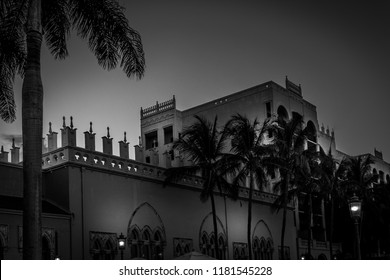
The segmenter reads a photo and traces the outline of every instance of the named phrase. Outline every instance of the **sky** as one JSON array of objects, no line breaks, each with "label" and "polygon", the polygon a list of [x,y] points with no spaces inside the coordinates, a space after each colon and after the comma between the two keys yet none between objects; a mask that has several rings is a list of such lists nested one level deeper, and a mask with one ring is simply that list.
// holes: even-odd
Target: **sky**
[{"label": "sky", "polygon": [[[389,86],[390,76],[390,1],[330,0],[303,1],[259,0],[211,0],[186,1],[182,0],[150,1],[122,0],[130,25],[141,34],[146,60],[145,76],[140,80],[127,78],[121,69],[107,71],[99,67],[86,42],[73,33],[68,41],[69,57],[62,61],[55,60],[44,45],[42,51],[42,78],[44,89],[44,133],[48,133],[48,123],[52,122],[53,131],[60,133],[62,117],[66,116],[67,126],[71,115],[78,134],[77,145],[84,148],[83,132],[88,130],[90,120],[96,135],[96,150],[101,151],[101,137],[106,136],[106,126],[110,127],[110,134],[114,139],[114,154],[119,155],[117,142],[122,140],[124,130],[131,147],[137,144],[140,133],[140,109],[171,99],[175,95],[178,109],[183,110],[271,80],[283,86],[285,77],[297,84],[302,84],[303,98],[317,106],[318,124],[334,129],[337,149],[351,155],[373,153],[374,148],[383,152],[384,159],[390,161],[390,134],[388,122],[390,118],[390,95]],[[14,90],[17,107],[17,120],[10,125],[0,120],[0,144],[8,151],[11,147],[11,138],[15,137],[17,146],[21,144],[21,78],[16,78]],[[134,152],[131,148],[130,157],[134,159]]]}]

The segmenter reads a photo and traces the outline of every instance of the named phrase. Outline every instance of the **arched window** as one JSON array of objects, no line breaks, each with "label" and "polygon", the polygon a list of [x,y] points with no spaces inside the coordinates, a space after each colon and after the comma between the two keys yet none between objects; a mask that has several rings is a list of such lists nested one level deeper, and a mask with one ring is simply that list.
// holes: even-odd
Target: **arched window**
[{"label": "arched window", "polygon": [[312,121],[308,121],[307,124],[306,129],[305,129],[307,134],[308,150],[314,152],[317,150],[317,141],[316,128],[313,122]]},{"label": "arched window", "polygon": [[91,249],[92,253],[92,257],[94,260],[98,260],[101,259],[101,245],[98,239],[95,239],[93,243],[92,250]]},{"label": "arched window", "polygon": [[240,259],[247,259],[247,255],[245,249],[246,248],[241,248],[240,257]]},{"label": "arched window", "polygon": [[182,249],[180,244],[177,244],[175,248],[175,256],[178,256],[176,257],[183,255]]},{"label": "arched window", "polygon": [[267,259],[266,250],[267,250],[264,238],[262,238],[260,244],[260,259],[263,259],[261,260]]},{"label": "arched window", "polygon": [[273,258],[273,253],[274,249],[273,247],[273,243],[271,239],[268,239],[267,241],[265,253],[265,259],[270,260],[274,259]]},{"label": "arched window", "polygon": [[381,184],[385,183],[384,178],[385,180],[384,176],[384,172],[380,170],[379,173],[379,177],[380,183],[383,183]]},{"label": "arched window", "polygon": [[233,257],[234,255],[234,259],[239,259],[240,255],[239,253],[239,249],[237,248],[235,248],[234,250]]},{"label": "arched window", "polygon": [[157,230],[154,234],[153,247],[153,259],[163,259],[163,255],[162,240],[161,233],[158,231]]},{"label": "arched window", "polygon": [[115,254],[114,245],[113,245],[111,240],[107,240],[104,246],[104,249],[102,253],[104,254],[104,259],[107,260],[111,260],[115,259]]},{"label": "arched window", "polygon": [[207,255],[209,255],[209,242],[207,234],[204,232],[201,239],[201,253]]},{"label": "arched window", "polygon": [[220,253],[220,256],[222,260],[226,259],[226,248],[227,250],[226,246],[225,241],[223,237],[224,236],[219,236],[218,241],[218,249]]},{"label": "arched window", "polygon": [[373,176],[378,176],[378,173],[376,167],[375,169],[374,167],[372,172]]},{"label": "arched window", "polygon": [[149,259],[151,259],[151,243],[150,234],[148,230],[146,230],[143,232],[142,239],[143,244],[142,247],[142,258]]},{"label": "arched window", "polygon": [[376,168],[373,168],[373,169],[372,173],[374,178],[376,178],[375,182],[378,183],[379,182],[379,178],[378,173]]},{"label": "arched window", "polygon": [[280,105],[277,110],[278,119],[285,121],[288,121],[289,118],[288,113],[285,107],[281,105]]},{"label": "arched window", "polygon": [[208,255],[214,258],[216,258],[216,250],[215,241],[214,234],[215,233],[211,234],[209,242],[210,242],[210,248],[209,252],[210,254]]},{"label": "arched window", "polygon": [[137,258],[141,257],[139,232],[134,228],[131,232],[129,243],[130,243],[130,248],[131,258]]}]

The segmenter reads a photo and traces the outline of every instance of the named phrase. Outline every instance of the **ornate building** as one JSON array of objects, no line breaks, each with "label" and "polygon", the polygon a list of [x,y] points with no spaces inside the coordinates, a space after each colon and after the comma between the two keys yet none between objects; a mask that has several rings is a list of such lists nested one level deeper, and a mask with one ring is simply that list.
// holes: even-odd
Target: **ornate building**
[{"label": "ornate building", "polygon": [[[175,184],[164,185],[164,169],[189,164],[177,151],[172,150],[172,142],[180,136],[180,132],[193,121],[193,115],[201,115],[209,119],[218,114],[219,123],[223,123],[236,113],[243,113],[250,119],[258,118],[263,120],[273,114],[288,119],[294,114],[302,115],[306,126],[310,128],[315,136],[307,141],[306,148],[332,150],[335,157],[340,159],[345,155],[337,150],[334,132],[319,125],[315,106],[303,99],[301,87],[286,79],[287,84],[283,87],[271,81],[183,111],[177,110],[175,98],[141,110],[141,134],[139,144],[135,146],[135,160],[129,158],[129,144],[125,138],[119,142],[119,155],[113,155],[113,141],[108,131],[102,138],[103,152],[95,151],[95,135],[91,122],[88,130],[84,132],[84,148],[78,147],[73,119],[67,127],[64,117],[61,132],[61,147],[57,147],[57,133],[49,126],[47,151],[42,156],[43,178],[43,257],[49,259],[57,257],[64,259],[120,259],[117,237],[123,232],[127,237],[123,258],[172,259],[193,250],[212,256],[216,256],[216,250],[221,250],[223,259],[245,259],[248,255],[246,232],[248,189],[243,186],[239,191],[239,197],[236,201],[220,194],[216,194],[218,233],[213,232],[210,202],[202,202],[199,197],[203,179],[196,177],[188,177]],[[12,144],[10,163],[8,153],[2,148],[0,155],[0,258],[19,260],[22,256],[22,166],[19,160],[19,148]],[[254,190],[252,247],[254,259],[278,259],[280,254],[280,242],[282,215],[271,207],[277,196],[272,190],[272,186],[278,179],[277,169],[275,176],[270,177],[266,191]],[[302,208],[292,202],[289,206],[286,229],[285,251],[289,259],[297,259],[307,251],[307,238],[303,230]],[[318,200],[313,215],[313,229],[312,254],[314,258],[329,258],[329,244],[327,236],[323,201]],[[381,180],[389,182],[390,167],[377,150],[374,156],[376,161],[373,171],[378,173]],[[333,251],[342,250],[340,244],[334,244]],[[218,234],[218,245],[214,241],[214,234]]]}]

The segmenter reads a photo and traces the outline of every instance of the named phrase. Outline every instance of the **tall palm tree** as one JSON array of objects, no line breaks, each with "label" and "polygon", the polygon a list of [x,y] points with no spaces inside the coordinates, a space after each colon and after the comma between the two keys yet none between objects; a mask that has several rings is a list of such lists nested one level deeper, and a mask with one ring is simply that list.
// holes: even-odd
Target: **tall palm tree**
[{"label": "tall palm tree", "polygon": [[287,121],[282,118],[277,119],[277,125],[273,125],[270,129],[274,130],[273,134],[275,138],[274,149],[275,166],[279,168],[280,176],[280,181],[274,185],[274,192],[279,194],[279,198],[275,201],[274,206],[277,210],[283,209],[281,239],[281,259],[285,259],[284,248],[287,212],[289,203],[291,199],[291,192],[293,185],[294,187],[295,174],[300,167],[303,148],[306,137],[302,128],[303,122],[302,116],[294,113],[293,118]]},{"label": "tall palm tree", "polygon": [[253,193],[255,184],[261,189],[263,189],[266,178],[266,162],[264,161],[265,157],[269,154],[269,150],[268,146],[263,145],[263,139],[268,129],[269,120],[266,120],[261,127],[257,119],[256,119],[251,123],[248,118],[239,114],[237,114],[232,116],[229,125],[229,133],[231,137],[231,150],[233,154],[230,159],[236,164],[236,170],[237,174],[233,181],[233,185],[245,185],[248,177],[249,179],[248,215],[247,230],[247,241],[248,245],[249,259],[252,259],[252,242],[251,238],[252,222],[252,209]]},{"label": "tall palm tree", "polygon": [[179,139],[174,141],[173,148],[180,152],[192,164],[187,166],[175,167],[167,169],[165,173],[166,177],[165,183],[174,182],[186,176],[200,175],[203,179],[203,186],[201,194],[202,202],[210,198],[213,224],[215,250],[217,259],[221,259],[221,255],[218,249],[218,236],[217,219],[215,201],[215,190],[231,192],[231,194],[236,195],[237,191],[232,191],[231,185],[227,181],[226,176],[229,171],[227,167],[226,141],[228,137],[226,125],[220,130],[217,123],[217,116],[212,123],[200,116],[195,116],[195,122],[191,125],[183,130]]},{"label": "tall palm tree", "polygon": [[0,111],[2,119],[6,121],[13,121],[15,117],[15,107],[12,84],[17,73],[21,74],[23,78],[22,97],[23,159],[24,197],[23,232],[23,258],[28,259],[41,259],[41,215],[42,177],[41,166],[42,144],[43,88],[41,79],[40,56],[43,39],[55,59],[63,59],[68,56],[67,43],[71,28],[74,28],[81,37],[87,39],[90,48],[97,58],[99,65],[107,69],[112,69],[119,65],[129,77],[135,76],[141,78],[144,72],[144,55],[140,35],[130,27],[121,7],[115,0],[1,0],[0,5],[1,15],[0,29],[1,33],[0,42]]},{"label": "tall palm tree", "polygon": [[311,249],[313,212],[313,199],[316,198],[322,200],[326,193],[324,185],[328,185],[328,178],[325,173],[322,164],[320,153],[309,150],[304,150],[300,158],[301,162],[296,170],[295,175],[294,186],[291,191],[298,199],[299,203],[305,210],[306,216],[308,251],[308,257],[312,259]]},{"label": "tall palm tree", "polygon": [[349,169],[347,174],[348,184],[347,184],[350,194],[354,193],[358,195],[362,198],[367,198],[370,196],[372,189],[372,184],[377,182],[377,178],[371,171],[371,166],[374,162],[373,158],[369,155],[358,155],[360,156],[350,157],[349,160]]},{"label": "tall palm tree", "polygon": [[[378,177],[371,172],[371,166],[374,162],[374,161],[371,155],[358,155],[360,156],[350,157],[349,162],[349,169],[347,175],[347,181],[348,193],[347,193],[349,197],[355,194],[361,198],[362,202],[362,207],[364,207],[362,213],[366,218],[361,217],[361,224],[360,222],[361,230],[360,229],[361,235],[368,234],[365,239],[364,236],[360,236],[361,242],[368,238],[372,229],[377,223],[377,219],[379,215],[376,200],[376,194],[373,186],[377,183]],[[371,222],[371,224],[368,228],[368,226]]]},{"label": "tall palm tree", "polygon": [[333,259],[333,247],[334,227],[335,205],[339,205],[345,204],[346,198],[345,192],[346,190],[345,186],[347,181],[346,177],[348,169],[349,163],[349,157],[343,157],[340,161],[334,158],[332,154],[331,148],[327,154],[321,149],[320,151],[321,167],[323,171],[323,175],[327,179],[323,181],[324,185],[323,188],[327,194],[327,199],[330,204],[329,229],[329,245],[330,259]]}]

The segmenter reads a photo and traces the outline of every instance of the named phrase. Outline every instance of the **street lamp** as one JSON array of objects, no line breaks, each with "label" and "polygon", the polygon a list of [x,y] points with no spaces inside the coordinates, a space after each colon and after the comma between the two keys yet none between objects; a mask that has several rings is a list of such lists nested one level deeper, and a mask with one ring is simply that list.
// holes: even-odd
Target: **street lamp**
[{"label": "street lamp", "polygon": [[356,232],[355,231],[356,237],[356,244],[357,248],[356,249],[357,259],[359,260],[361,259],[360,244],[359,222],[360,216],[361,218],[362,208],[362,201],[354,194],[352,198],[348,201],[351,218],[354,219],[355,228]]},{"label": "street lamp", "polygon": [[121,260],[123,260],[123,252],[126,246],[126,237],[121,233],[117,239],[118,241],[118,246],[121,252]]}]

